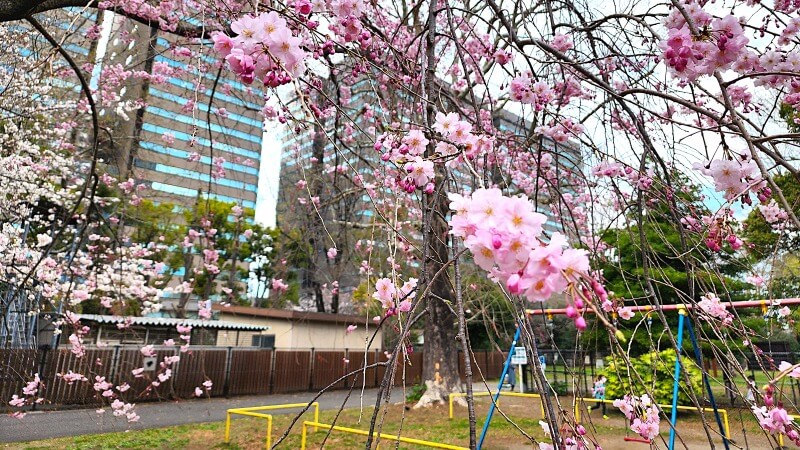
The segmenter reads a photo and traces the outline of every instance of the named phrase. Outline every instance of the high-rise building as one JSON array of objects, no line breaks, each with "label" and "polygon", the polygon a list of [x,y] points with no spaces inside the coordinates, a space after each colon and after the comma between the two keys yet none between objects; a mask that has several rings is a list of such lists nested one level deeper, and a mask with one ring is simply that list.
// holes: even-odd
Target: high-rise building
[{"label": "high-rise building", "polygon": [[[342,118],[329,117],[316,123],[302,123],[286,127],[278,137],[283,143],[277,208],[278,226],[284,229],[303,229],[302,244],[312,252],[306,266],[294,268],[301,291],[301,300],[319,297],[319,286],[336,282],[344,295],[353,290],[365,279],[359,271],[360,257],[352,254],[353,243],[359,239],[375,240],[378,247],[386,236],[375,220],[376,205],[392,200],[393,193],[379,185],[375,187],[375,196],[371,197],[353,184],[356,174],[364,176],[364,180],[382,184],[375,177],[376,171],[386,163],[380,160],[381,153],[374,150],[372,141],[363,135],[381,114],[377,95],[369,83],[356,83],[337,92],[327,85],[325,97],[347,98],[346,102],[338,107]],[[552,167],[561,183],[567,182],[566,171],[579,174],[582,166],[580,148],[572,143],[558,143],[546,136],[526,145],[530,155],[536,152],[532,149],[541,148],[552,160]],[[548,217],[545,232],[565,231],[559,218],[552,209],[559,204],[549,188],[528,192],[517,184],[511,190],[523,190],[536,201],[537,210]],[[494,115],[494,126],[498,131],[514,135],[525,135],[532,125],[525,119],[503,109]],[[471,172],[453,169],[453,189],[469,191],[478,184]],[[516,184],[505,169],[498,168],[487,172],[485,183],[505,186]],[[289,102],[289,111],[302,117],[299,99]],[[330,259],[325,251],[335,243],[338,249],[336,258]],[[420,241],[422,237],[413,230],[408,239]],[[319,300],[309,301],[304,306],[319,308]],[[498,141],[496,145],[503,146],[504,142]],[[561,184],[559,188],[570,188]],[[346,295],[341,302],[346,303]]]},{"label": "high-rise building", "polygon": [[[104,154],[110,167],[123,179],[132,178],[150,186],[148,197],[154,201],[169,202],[185,207],[194,204],[198,198],[208,197],[227,202],[232,202],[255,209],[263,133],[261,114],[263,95],[256,86],[243,85],[226,67],[219,69],[220,60],[210,47],[181,47],[172,35],[116,15],[104,63],[106,71],[120,64],[132,72],[121,91],[122,97],[116,111],[104,111],[110,122],[117,141],[113,150]],[[147,106],[126,113],[125,108],[142,98]]]}]

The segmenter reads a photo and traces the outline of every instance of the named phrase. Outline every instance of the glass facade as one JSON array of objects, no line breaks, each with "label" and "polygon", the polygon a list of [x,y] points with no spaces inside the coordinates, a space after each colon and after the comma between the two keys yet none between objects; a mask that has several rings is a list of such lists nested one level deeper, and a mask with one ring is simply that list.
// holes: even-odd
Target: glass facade
[{"label": "glass facade", "polygon": [[[260,113],[264,94],[256,88],[239,82],[229,70],[218,71],[219,60],[211,47],[192,46],[190,55],[167,33],[151,32],[150,28],[117,16],[115,20],[115,36],[129,35],[129,41],[113,40],[109,48],[109,64],[140,60],[140,66],[131,69],[148,71],[156,75],[148,80],[136,80],[127,87],[125,100],[145,99],[146,107],[134,123],[120,123],[119,135],[135,137],[126,157],[118,158],[118,165],[125,166],[121,171],[151,187],[153,201],[170,202],[186,207],[195,203],[198,195],[254,208],[256,203],[263,131],[263,124]],[[223,159],[224,177],[211,176],[215,169],[213,163],[218,157]]]}]

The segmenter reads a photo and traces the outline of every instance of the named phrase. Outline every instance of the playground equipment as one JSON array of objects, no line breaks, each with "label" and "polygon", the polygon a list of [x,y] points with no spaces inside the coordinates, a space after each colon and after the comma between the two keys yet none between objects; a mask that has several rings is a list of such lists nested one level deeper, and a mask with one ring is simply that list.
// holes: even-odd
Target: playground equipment
[{"label": "playground equipment", "polygon": [[[610,400],[604,400],[593,398],[575,398],[575,409],[574,413],[576,422],[580,423],[581,415],[582,403],[614,403]],[[722,416],[724,431],[723,437],[729,439],[730,439],[730,428],[727,409],[717,408],[717,412]],[[673,407],[677,410],[688,411],[698,411],[698,408],[691,406],[678,406]],[[659,404],[657,406],[662,409],[672,409],[673,405]],[[714,412],[714,408],[703,407],[699,409],[704,412]],[[629,441],[633,441],[633,439],[626,439]]]},{"label": "playground equipment", "polygon": [[326,429],[333,431],[337,431],[364,436],[369,436],[378,437],[382,439],[388,439],[396,442],[400,442],[434,448],[452,450],[470,450],[466,447],[458,446],[416,439],[383,433],[374,432],[370,433],[369,431],[350,428],[321,423],[314,421],[303,421],[301,440],[301,450],[306,450],[307,446],[307,428],[310,427]]},{"label": "playground equipment", "polygon": [[[267,419],[267,428],[265,445],[266,449],[271,449],[272,425],[272,415],[258,412],[259,411],[308,407],[309,403],[295,403],[291,404],[283,404],[262,406],[243,408],[233,408],[226,411],[225,437],[224,442],[229,444],[230,436],[231,415],[240,415]],[[314,407],[314,423],[319,421],[319,402],[312,402],[310,405]],[[303,432],[305,433],[305,427]]]},{"label": "playground equipment", "polygon": [[521,328],[517,326],[508,355],[504,364],[497,390],[493,397],[487,417],[482,429],[481,435],[477,444],[477,450],[481,450],[484,441],[498,401],[502,388],[503,382],[506,378],[511,361],[515,351],[516,344],[520,337]]},{"label": "playground equipment", "polygon": [[[676,350],[677,354],[675,366],[672,404],[668,406],[671,410],[670,421],[670,426],[669,450],[674,450],[677,415],[679,409],[704,410],[708,408],[699,408],[677,405],[681,368],[680,359],[683,341],[684,328],[687,328],[693,345],[695,359],[699,367],[703,367],[702,362],[702,355],[691,321],[685,321],[686,311],[698,308],[694,304],[675,304],[673,305],[662,305],[655,307],[651,305],[637,306],[630,306],[629,309],[635,312],[643,312],[647,314],[657,311],[675,311],[679,313],[678,319],[677,346]],[[711,407],[723,438],[724,449],[729,450],[729,426],[727,418],[727,411],[718,408],[708,378],[708,374],[703,371],[703,386],[708,392]],[[506,376],[511,359],[520,336],[520,328],[517,327],[502,373],[498,390],[494,397],[477,446],[478,450],[481,449],[500,394],[502,383]],[[774,300],[770,302],[765,300],[753,301],[729,302],[725,304],[735,309],[740,308],[753,308],[757,307],[763,310],[771,303],[778,303],[783,306],[800,304],[800,298]],[[549,317],[567,314],[567,308],[553,309],[542,309],[536,310],[526,310],[526,316],[539,315],[545,315]],[[591,308],[579,309],[578,313],[595,313]],[[576,420],[580,417],[576,409]],[[658,407],[668,407],[663,404]],[[594,401],[598,399],[585,399]]]}]

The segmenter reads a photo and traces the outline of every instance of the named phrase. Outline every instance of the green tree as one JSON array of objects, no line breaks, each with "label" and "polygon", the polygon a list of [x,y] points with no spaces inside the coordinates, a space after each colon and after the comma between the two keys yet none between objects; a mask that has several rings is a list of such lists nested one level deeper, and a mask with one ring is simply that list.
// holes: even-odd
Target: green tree
[{"label": "green tree", "polygon": [[[603,373],[608,379],[605,386],[606,390],[606,398],[610,400],[621,398],[628,394],[640,396],[649,392],[657,404],[670,404],[672,400],[676,352],[673,348],[658,352],[651,352],[635,358],[630,358],[630,368],[620,356],[612,355],[605,359],[606,367]],[[683,356],[681,360],[684,370],[688,373],[691,387],[687,387],[683,378],[681,378],[678,400],[679,405],[688,405],[692,403],[688,394],[690,390],[698,394],[702,392],[702,371],[690,358]]]},{"label": "green tree", "polygon": [[[791,227],[790,221],[780,221],[774,225],[781,225],[777,228],[767,221],[759,208],[753,208],[744,223],[743,236],[748,244],[749,254],[754,263],[764,263],[771,269],[766,288],[771,296],[777,298],[794,297],[800,294],[800,265],[798,261],[800,257],[800,233]],[[800,183],[790,172],[773,177],[775,182],[792,208],[795,214],[800,214]]]},{"label": "green tree", "polygon": [[[662,304],[685,302],[682,296],[694,291],[695,300],[709,290],[728,290],[733,296],[741,295],[748,285],[735,279],[744,267],[741,254],[725,249],[716,253],[709,250],[703,241],[704,235],[683,229],[680,220],[686,217],[700,218],[711,213],[702,202],[697,187],[672,194],[676,202],[668,202],[658,191],[647,197],[646,209],[640,220],[634,212],[626,217],[627,226],[607,230],[601,237],[612,249],[601,265],[607,288],[624,299],[646,298],[646,276]],[[709,267],[719,267],[719,272],[710,271]],[[646,257],[648,270],[644,269]],[[680,184],[690,185],[685,181]]]}]

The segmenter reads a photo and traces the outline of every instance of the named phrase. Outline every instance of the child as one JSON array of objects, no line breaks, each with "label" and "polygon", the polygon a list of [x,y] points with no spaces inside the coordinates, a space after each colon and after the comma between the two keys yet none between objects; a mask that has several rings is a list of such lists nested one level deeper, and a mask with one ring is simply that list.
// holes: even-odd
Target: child
[{"label": "child", "polygon": [[[608,379],[603,375],[598,375],[594,382],[593,393],[593,397],[599,401],[603,415],[603,419],[609,419],[606,413],[605,392],[605,385]],[[593,409],[591,405],[588,407],[589,413]]]}]

